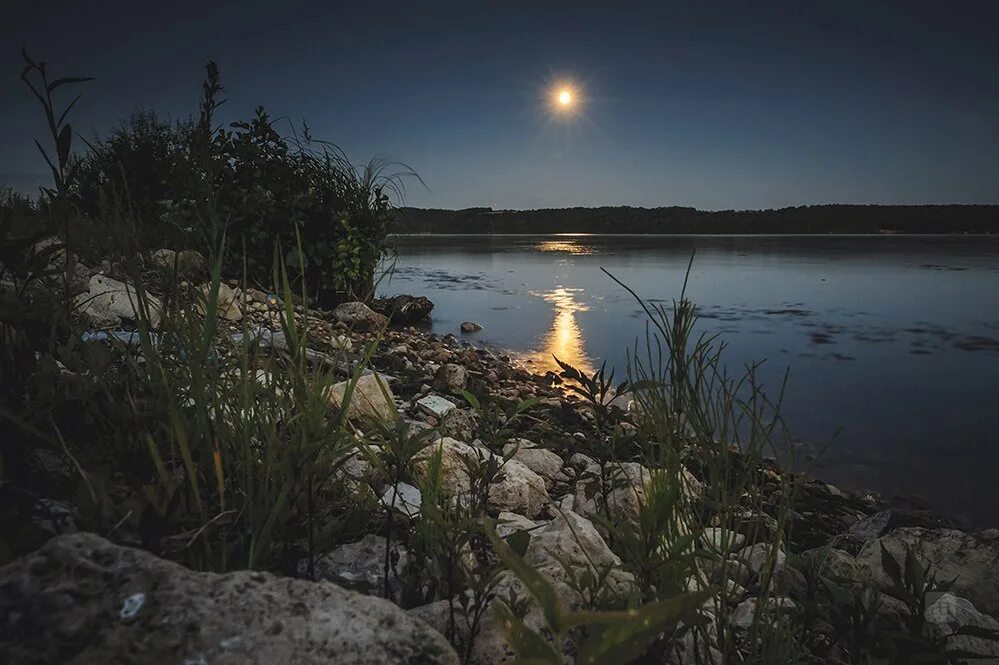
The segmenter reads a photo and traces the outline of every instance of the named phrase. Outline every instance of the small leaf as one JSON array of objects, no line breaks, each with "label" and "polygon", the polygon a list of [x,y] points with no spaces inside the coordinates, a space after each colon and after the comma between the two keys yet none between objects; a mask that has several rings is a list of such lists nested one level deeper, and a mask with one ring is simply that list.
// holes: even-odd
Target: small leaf
[{"label": "small leaf", "polygon": [[94,80],[94,77],[67,77],[63,78],[57,79],[48,85],[48,92],[52,92],[57,88],[65,84],[80,83]]},{"label": "small leaf", "polygon": [[66,124],[62,128],[58,136],[57,143],[57,154],[60,166],[64,166],[68,162],[72,141],[72,130],[70,124]]},{"label": "small leaf", "polygon": [[881,553],[882,566],[886,574],[892,582],[896,589],[900,591],[904,589],[904,584],[902,578],[902,573],[899,564],[892,554],[887,549],[882,542],[880,545]]}]

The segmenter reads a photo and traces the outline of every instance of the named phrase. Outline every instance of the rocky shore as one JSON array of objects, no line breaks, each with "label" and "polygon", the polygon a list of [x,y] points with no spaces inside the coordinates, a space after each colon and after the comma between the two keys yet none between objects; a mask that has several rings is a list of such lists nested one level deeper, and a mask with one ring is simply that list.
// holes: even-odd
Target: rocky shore
[{"label": "rocky shore", "polygon": [[[0,661],[14,663],[114,662],[123,663],[502,663],[515,655],[497,618],[486,613],[469,652],[461,655],[445,640],[452,597],[406,608],[378,597],[386,576],[405,576],[408,556],[376,531],[299,565],[301,579],[257,572],[199,573],[133,548],[125,531],[103,536],[77,531],[73,504],[38,497],[20,513],[32,516],[54,536],[41,549],[0,568]],[[452,496],[470,492],[469,460],[496,459],[503,469],[488,489],[488,512],[503,539],[526,532],[524,559],[549,581],[569,612],[588,608],[572,581],[574,573],[604,571],[608,587],[627,597],[637,581],[623,564],[620,544],[611,541],[590,487],[601,466],[579,446],[594,435],[594,408],[565,389],[565,376],[533,374],[495,351],[476,347],[456,333],[438,336],[409,325],[429,316],[430,301],[407,296],[374,303],[382,314],[361,303],[346,303],[329,312],[295,305],[295,322],[309,334],[308,360],[342,375],[329,391],[330,409],[343,408],[350,374],[374,347],[350,398],[348,417],[363,431],[365,421],[400,418],[414,430],[433,430],[426,444],[441,453],[445,485]],[[705,620],[750,628],[758,611],[779,611],[792,616],[811,616],[809,662],[845,663],[845,648],[831,610],[815,607],[818,574],[857,585],[890,586],[893,573],[883,551],[904,562],[907,551],[915,549],[940,579],[953,580],[948,589],[925,596],[925,632],[954,648],[986,654],[999,661],[999,645],[981,636],[999,625],[999,530],[964,532],[932,513],[839,489],[812,478],[798,476],[769,460],[753,460],[763,496],[735,522],[719,521],[708,500],[711,477],[694,447],[683,450],[683,490],[704,516],[692,534],[698,548],[714,557],[688,585],[727,584],[725,599],[703,609]],[[219,353],[252,339],[267,355],[288,353],[278,296],[224,282],[219,290]],[[78,314],[90,329],[84,339],[122,354],[136,351],[134,290],[122,281],[99,273],[81,276]],[[338,467],[359,493],[395,509],[397,520],[408,526],[422,520],[420,488],[379,478],[366,456],[356,453]],[[623,480],[612,487],[607,502],[615,520],[638,521],[651,471],[638,458],[612,462],[604,472]],[[488,441],[480,413],[468,402],[463,391],[511,408],[529,399],[531,417],[518,420],[504,442]],[[544,636],[543,615],[519,581],[507,571],[492,591],[496,598],[519,594],[528,605],[523,622]],[[694,663],[722,656],[714,647],[688,644],[666,662]],[[906,612],[900,601],[886,595],[873,621],[894,626]],[[188,267],[192,276],[204,271],[196,258],[161,254],[152,263],[160,269]],[[621,406],[621,428],[639,428],[641,415]],[[153,294],[151,321],[156,328],[159,303]],[[963,635],[955,628],[971,625],[981,631]],[[568,662],[576,647],[562,643]]]}]

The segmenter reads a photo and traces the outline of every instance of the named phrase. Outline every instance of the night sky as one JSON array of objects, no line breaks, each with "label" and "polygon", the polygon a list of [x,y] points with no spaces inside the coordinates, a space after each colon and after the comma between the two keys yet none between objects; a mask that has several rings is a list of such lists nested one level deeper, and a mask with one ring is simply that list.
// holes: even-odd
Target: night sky
[{"label": "night sky", "polygon": [[[19,81],[21,43],[61,75],[92,75],[73,125],[86,134],[103,133],[139,105],[177,119],[196,112],[204,61],[219,62],[229,101],[221,110],[224,121],[249,117],[257,104],[296,123],[307,119],[316,136],[337,142],[358,163],[375,156],[404,161],[423,176],[429,191],[412,182],[406,203],[416,206],[522,208],[610,205],[689,205],[704,209],[763,208],[816,203],[999,203],[999,2],[748,2],[742,3],[600,2],[291,2],[244,0],[229,2],[27,2],[0,1],[0,104],[0,181],[28,191],[45,181],[45,167],[29,138],[44,135],[43,116]],[[568,118],[551,113],[550,100],[556,82],[570,82],[579,93],[578,112]]]}]

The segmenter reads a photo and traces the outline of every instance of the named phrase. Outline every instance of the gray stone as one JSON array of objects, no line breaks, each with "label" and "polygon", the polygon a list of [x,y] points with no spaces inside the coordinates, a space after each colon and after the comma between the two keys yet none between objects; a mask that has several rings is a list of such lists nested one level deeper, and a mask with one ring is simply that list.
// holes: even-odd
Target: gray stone
[{"label": "gray stone", "polygon": [[881,563],[881,544],[898,560],[904,562],[906,544],[913,547],[924,564],[929,563],[940,580],[955,580],[951,592],[967,599],[990,616],[999,613],[999,577],[996,573],[999,568],[999,530],[989,530],[978,533],[972,533],[949,529],[929,529],[917,527],[898,528],[880,539],[869,541],[856,556],[858,570],[870,581],[887,584],[888,580]]},{"label": "gray stone", "polygon": [[333,313],[334,320],[345,324],[354,330],[363,331],[371,331],[380,329],[386,326],[388,322],[387,317],[372,310],[362,302],[348,302],[337,306]]},{"label": "gray stone", "polygon": [[[387,378],[381,375],[372,374],[359,377],[351,394],[348,417],[352,419],[371,418],[388,421],[393,420],[397,415],[394,403],[394,397],[390,388]],[[350,381],[344,381],[329,387],[328,396],[333,406],[341,409],[346,397],[346,392]]]},{"label": "gray stone", "polygon": [[460,327],[461,331],[465,333],[471,333],[480,331],[484,328],[479,324],[474,322],[466,321],[461,324]]},{"label": "gray stone", "polygon": [[119,665],[203,663],[214,665],[269,665],[273,663],[367,665],[389,663],[457,665],[458,657],[442,636],[388,601],[345,590],[331,583],[278,577],[267,573],[244,571],[222,574],[194,572],[136,549],[116,546],[92,534],[55,537],[39,550],[0,569],[0,662],[42,665],[68,663],[115,663]]},{"label": "gray stone", "polygon": [[972,603],[951,593],[936,593],[927,594],[927,606],[925,611],[926,629],[931,638],[945,638],[948,649],[960,650],[983,656],[993,656],[987,659],[962,660],[958,662],[995,664],[999,663],[999,641],[968,635],[955,635],[954,633],[963,627],[973,627],[999,633],[999,621],[978,611]]},{"label": "gray stone", "polygon": [[498,517],[496,528],[496,532],[498,536],[504,539],[519,531],[531,531],[538,528],[544,522],[536,522],[516,513],[506,512],[501,512]]},{"label": "gray stone", "polygon": [[446,363],[438,369],[433,380],[432,386],[440,390],[447,390],[456,391],[464,389],[467,384],[467,370],[464,366],[453,363]]},{"label": "gray stone", "polygon": [[786,555],[783,549],[778,549],[775,554],[772,547],[769,543],[757,543],[741,549],[735,556],[736,560],[745,564],[757,575],[767,573],[772,565],[774,571],[780,570],[786,564]]},{"label": "gray stone", "polygon": [[847,532],[858,539],[865,542],[881,537],[886,531],[892,516],[891,511],[886,510],[874,514],[858,521],[851,525]]},{"label": "gray stone", "polygon": [[[349,589],[372,595],[381,595],[384,589],[386,544],[386,540],[383,536],[368,534],[359,541],[342,545],[316,560],[314,566],[314,579],[329,581]],[[395,543],[392,547],[390,570],[390,585],[397,585],[398,579],[406,573],[409,565],[408,556],[404,548]],[[299,574],[304,575],[308,573],[307,561],[303,560],[299,565]]]},{"label": "gray stone", "polygon": [[563,470],[564,462],[559,455],[548,449],[537,447],[530,441],[523,439],[517,439],[512,443],[505,445],[503,449],[504,455],[512,454],[512,459],[520,462],[543,478],[549,489],[555,483],[559,482],[564,483],[569,482],[570,479]]}]

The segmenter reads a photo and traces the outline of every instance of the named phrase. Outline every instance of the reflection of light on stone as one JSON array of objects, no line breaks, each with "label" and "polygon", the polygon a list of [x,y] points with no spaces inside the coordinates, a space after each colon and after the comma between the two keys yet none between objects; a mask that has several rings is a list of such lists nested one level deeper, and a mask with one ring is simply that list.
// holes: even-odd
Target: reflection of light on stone
[{"label": "reflection of light on stone", "polygon": [[588,307],[584,304],[576,301],[575,296],[580,290],[558,287],[554,291],[539,295],[554,306],[555,315],[552,325],[542,342],[541,350],[523,355],[522,360],[532,360],[530,370],[544,373],[547,369],[558,373],[560,369],[553,357],[554,356],[585,373],[592,374],[594,370],[591,359],[586,352],[581,329],[576,318],[576,312],[586,311]]}]

